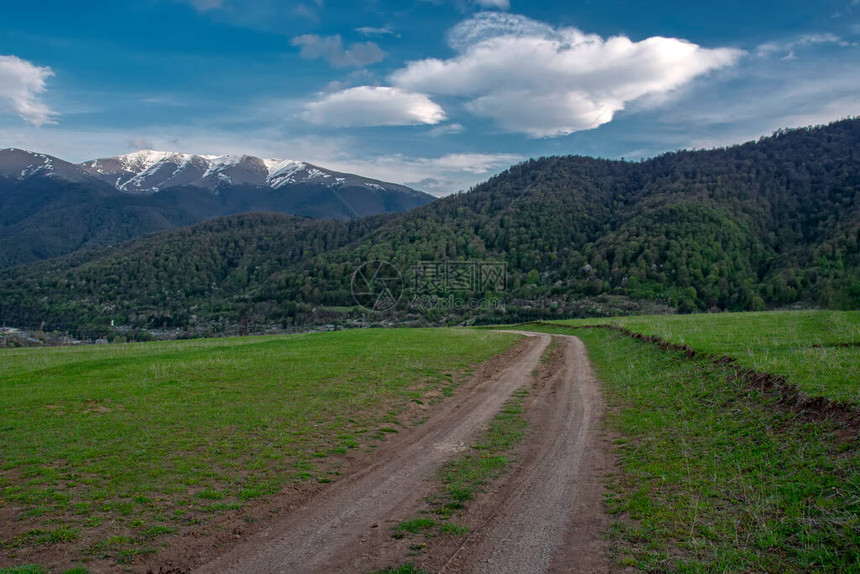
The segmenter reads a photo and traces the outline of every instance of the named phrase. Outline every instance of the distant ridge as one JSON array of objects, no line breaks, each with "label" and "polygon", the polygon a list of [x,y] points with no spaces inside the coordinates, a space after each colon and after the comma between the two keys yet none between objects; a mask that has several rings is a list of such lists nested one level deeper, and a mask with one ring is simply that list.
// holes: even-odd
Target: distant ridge
[{"label": "distant ridge", "polygon": [[382,213],[400,212],[424,205],[434,200],[433,196],[404,186],[330,170],[301,161],[257,158],[250,156],[207,156],[169,152],[145,151],[73,164],[49,155],[15,149],[3,149],[0,155],[0,269],[73,252],[79,249],[109,245],[151,232],[162,231],[222,216],[255,211],[285,213],[321,219],[347,219]]},{"label": "distant ridge", "polygon": [[126,192],[139,193],[154,193],[164,189],[186,185],[214,190],[224,186],[254,186],[278,189],[304,183],[317,184],[331,188],[359,186],[400,192],[417,197],[427,195],[404,186],[328,170],[302,161],[286,159],[264,159],[247,155],[234,155],[216,156],[145,150],[114,157],[102,158],[85,162],[78,165],[81,170]]}]

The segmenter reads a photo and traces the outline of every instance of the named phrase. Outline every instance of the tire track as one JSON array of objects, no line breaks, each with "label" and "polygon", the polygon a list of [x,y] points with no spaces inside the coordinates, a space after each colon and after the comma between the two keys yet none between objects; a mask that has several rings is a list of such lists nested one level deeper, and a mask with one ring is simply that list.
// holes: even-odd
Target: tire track
[{"label": "tire track", "polygon": [[466,446],[488,423],[514,391],[530,382],[531,376],[550,340],[548,335],[530,333],[517,352],[498,369],[481,372],[469,383],[463,386],[456,399],[444,405],[424,424],[394,439],[374,453],[373,463],[333,484],[330,489],[309,500],[283,520],[261,532],[248,542],[235,548],[227,554],[201,567],[195,571],[240,574],[265,572],[269,573],[356,572],[371,568],[380,556],[373,549],[385,547],[383,540],[390,539],[390,531],[379,525],[387,525],[408,517],[432,488],[430,481],[440,466]]},{"label": "tire track", "polygon": [[603,400],[586,355],[583,343],[576,337],[556,336],[562,345],[562,357],[547,384],[539,388],[529,415],[533,430],[522,449],[524,453],[517,467],[497,489],[480,502],[475,514],[482,515],[472,534],[436,571],[451,573],[466,572],[473,573],[610,572],[607,542],[605,538],[608,521],[602,506],[602,479],[608,465],[600,435]]}]

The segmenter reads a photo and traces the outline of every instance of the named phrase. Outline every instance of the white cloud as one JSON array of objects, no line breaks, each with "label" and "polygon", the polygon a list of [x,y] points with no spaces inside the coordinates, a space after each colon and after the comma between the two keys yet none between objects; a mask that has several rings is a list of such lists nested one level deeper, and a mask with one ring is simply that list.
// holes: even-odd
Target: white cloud
[{"label": "white cloud", "polygon": [[293,7],[292,13],[297,16],[305,18],[312,20],[319,20],[319,15],[316,10],[312,7],[305,4],[299,3]]},{"label": "white cloud", "polygon": [[[477,10],[495,9],[502,10],[508,10],[510,7],[510,0],[453,0],[453,5],[462,12],[471,12]],[[444,2],[446,0],[424,0],[439,4]]]},{"label": "white cloud", "polygon": [[400,37],[400,34],[388,27],[359,27],[354,30],[366,36],[389,36]]},{"label": "white cloud", "polygon": [[36,66],[29,62],[14,56],[0,56],[0,109],[13,112],[31,124],[38,126],[49,123],[54,123],[52,119],[57,113],[41,101],[39,96],[46,91],[46,80],[54,75],[52,68]]},{"label": "white cloud", "polygon": [[476,5],[482,8],[497,8],[503,10],[508,10],[510,7],[510,0],[475,0]]},{"label": "white cloud", "polygon": [[303,118],[313,123],[339,127],[388,126],[427,124],[432,125],[445,121],[446,115],[443,109],[424,94],[388,87],[359,86],[342,91],[326,95],[317,101],[307,104]]},{"label": "white cloud", "polygon": [[428,59],[413,62],[392,74],[391,81],[395,87],[421,93],[467,98],[466,108],[473,113],[492,118],[506,131],[525,133],[534,137],[558,136],[596,127],[612,120],[615,113],[639,98],[670,92],[713,70],[733,65],[744,52],[729,48],[707,49],[682,39],[653,37],[637,42],[620,35],[606,39],[571,28],[555,28],[522,16],[499,13],[481,13],[455,27],[449,35],[449,44],[461,54],[448,60]]},{"label": "white cloud", "polygon": [[485,174],[501,167],[506,167],[521,159],[521,156],[513,154],[459,153],[461,154],[449,154],[436,158],[415,160],[414,164],[449,170],[454,170],[474,174]]},{"label": "white cloud", "polygon": [[849,42],[836,35],[829,33],[813,33],[811,34],[805,34],[791,40],[767,42],[760,45],[756,48],[756,55],[761,58],[768,58],[777,55],[781,56],[784,60],[791,60],[796,59],[796,49],[817,45],[836,45],[842,47],[857,47],[857,43]]},{"label": "white cloud", "polygon": [[826,57],[811,57],[788,61],[783,58],[748,58],[737,68],[726,73],[719,91],[698,85],[687,97],[651,116],[651,123],[645,128],[640,127],[635,136],[641,146],[647,148],[649,156],[668,149],[691,148],[707,148],[750,141],[779,129],[821,124],[851,116],[860,116],[860,64],[846,52],[841,59],[828,53]]},{"label": "white cloud", "polygon": [[735,80],[725,91],[715,92],[700,90],[685,102],[664,113],[660,121],[677,125],[689,125],[694,132],[701,132],[704,127],[711,125],[734,125],[763,134],[775,129],[827,122],[860,113],[860,63],[833,60],[786,62],[778,58],[763,64],[749,60]]},{"label": "white cloud", "polygon": [[348,48],[344,47],[341,35],[328,36],[326,37],[310,34],[294,37],[291,45],[301,47],[301,56],[306,59],[323,59],[335,67],[360,67],[380,62],[385,58],[386,54],[375,42],[353,43]]},{"label": "white cloud", "polygon": [[387,181],[400,182],[404,184],[438,196],[442,196],[468,188],[487,179],[492,175],[523,159],[521,155],[502,153],[455,153],[432,158],[414,157],[399,154],[378,156],[371,159],[352,159],[329,161],[326,167],[364,175]]},{"label": "white cloud", "polygon": [[448,42],[451,47],[463,53],[473,46],[498,37],[541,37],[561,39],[561,37],[551,25],[514,14],[494,13],[482,13],[457,25],[448,32]]},{"label": "white cloud", "polygon": [[462,124],[458,123],[451,123],[453,124],[441,125],[429,130],[429,134],[435,137],[446,135],[457,134],[464,132],[465,128]]}]

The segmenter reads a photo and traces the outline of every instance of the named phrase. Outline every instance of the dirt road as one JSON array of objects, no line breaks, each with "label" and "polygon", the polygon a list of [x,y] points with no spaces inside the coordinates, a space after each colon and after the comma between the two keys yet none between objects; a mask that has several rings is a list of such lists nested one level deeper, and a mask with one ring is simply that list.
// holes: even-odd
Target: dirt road
[{"label": "dirt road", "polygon": [[507,573],[572,572],[594,573],[610,571],[605,536],[608,523],[602,507],[602,479],[608,463],[600,443],[599,429],[603,400],[588,361],[583,343],[575,337],[556,336],[561,345],[560,352],[551,365],[549,376],[536,387],[529,413],[532,432],[522,449],[522,456],[515,470],[474,512],[479,518],[473,533],[436,571],[503,574]]},{"label": "dirt road", "polygon": [[418,561],[430,571],[459,572],[595,572],[607,569],[600,485],[603,461],[597,433],[602,403],[581,342],[573,337],[558,337],[562,347],[540,381],[534,374],[552,337],[533,334],[502,361],[486,365],[449,400],[444,402],[424,424],[396,437],[377,450],[366,467],[343,478],[247,541],[195,572],[243,573],[365,572],[405,561],[404,544],[391,538],[391,527],[403,520],[416,517],[434,486],[439,466],[466,448],[518,387],[533,388],[527,409],[531,428],[514,471],[498,484],[496,490],[478,498],[465,518],[473,534],[465,538],[453,538],[429,551]]}]

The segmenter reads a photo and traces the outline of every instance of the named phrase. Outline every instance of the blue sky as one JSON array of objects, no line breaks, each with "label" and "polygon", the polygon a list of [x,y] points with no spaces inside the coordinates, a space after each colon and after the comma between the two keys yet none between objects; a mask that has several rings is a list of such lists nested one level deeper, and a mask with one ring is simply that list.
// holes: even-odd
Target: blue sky
[{"label": "blue sky", "polygon": [[80,161],[150,148],[206,154],[246,153],[265,157],[292,158],[412,186],[440,195],[466,188],[525,158],[568,153],[635,160],[678,148],[705,148],[746,141],[780,128],[822,123],[860,113],[860,0],[777,0],[701,2],[600,0],[529,2],[517,0],[283,0],[142,0],[126,2],[31,2],[6,0],[0,20],[0,148],[21,147]]}]

